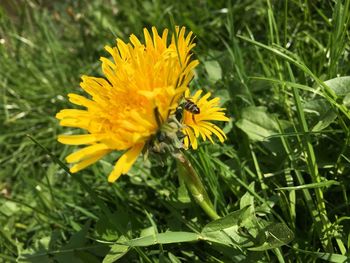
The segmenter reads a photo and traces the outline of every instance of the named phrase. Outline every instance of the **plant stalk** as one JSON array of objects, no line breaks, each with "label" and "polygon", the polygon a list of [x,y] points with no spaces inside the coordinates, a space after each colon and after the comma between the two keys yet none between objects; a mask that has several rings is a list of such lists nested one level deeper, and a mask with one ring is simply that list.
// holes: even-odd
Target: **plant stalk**
[{"label": "plant stalk", "polygon": [[209,217],[214,220],[221,218],[216,212],[212,203],[210,200],[208,195],[200,178],[189,161],[184,154],[180,151],[174,154],[177,162],[178,174],[184,181],[186,185],[191,193],[194,199]]}]

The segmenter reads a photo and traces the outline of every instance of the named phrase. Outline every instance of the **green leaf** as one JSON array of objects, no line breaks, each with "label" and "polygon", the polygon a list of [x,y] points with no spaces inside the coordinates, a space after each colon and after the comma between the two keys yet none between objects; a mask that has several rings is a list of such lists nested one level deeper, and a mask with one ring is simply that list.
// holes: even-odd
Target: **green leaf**
[{"label": "green leaf", "polygon": [[144,237],[152,235],[157,234],[157,230],[152,226],[145,228],[141,230],[140,235],[140,237]]},{"label": "green leaf", "polygon": [[220,98],[220,106],[221,106],[227,102],[231,100],[230,95],[228,90],[224,89],[218,89],[220,90],[215,90],[215,96]]},{"label": "green leaf", "polygon": [[[114,241],[118,239],[119,238],[119,234],[118,231],[115,226],[110,222],[110,218],[109,218],[105,216],[101,216],[101,217],[97,222],[95,226],[95,230],[97,235],[102,239],[108,241]],[[115,212],[117,213],[113,213],[113,216],[120,218],[121,217],[119,213]]]},{"label": "green leaf", "polygon": [[350,107],[350,93],[349,93],[346,95],[345,96],[343,100],[343,104],[347,107]]},{"label": "green leaf", "polygon": [[62,253],[58,253],[55,257],[55,261],[56,260],[63,263],[66,262],[76,262],[78,263],[83,262],[75,252],[74,249],[83,247],[86,243],[87,242],[87,238],[86,237],[90,226],[90,222],[84,225],[84,226],[81,230],[73,235],[72,236],[67,244],[63,246],[60,250],[65,251],[69,251],[69,252]]},{"label": "green leaf", "polygon": [[246,213],[249,207],[245,207],[245,208],[239,210],[231,213],[226,216],[219,219],[213,221],[209,223],[203,228],[202,233],[203,234],[223,230],[229,228],[233,226],[238,226],[246,217]]},{"label": "green leaf", "polygon": [[0,210],[2,213],[3,214],[9,217],[10,216],[11,216],[20,210],[20,207],[15,203],[11,201],[6,201],[0,206]]},{"label": "green leaf", "polygon": [[255,221],[255,218],[252,213],[252,208],[248,206],[235,212],[231,213],[224,217],[211,222],[204,227],[202,231],[202,235],[206,240],[225,245],[232,246],[238,245],[241,246],[246,245],[250,246],[253,244],[250,242],[249,235],[245,236],[240,233],[241,228],[250,225],[251,221]]},{"label": "green leaf", "polygon": [[208,78],[211,83],[214,83],[222,78],[222,70],[220,65],[217,61],[213,60],[211,61],[206,61],[204,62],[204,66],[208,74]]},{"label": "green leaf", "polygon": [[26,263],[37,263],[35,262],[41,263],[50,262],[52,256],[47,253],[50,241],[50,237],[44,237],[39,240],[36,240],[35,245],[31,248],[26,249],[22,251],[21,250],[17,259],[17,262]]},{"label": "green leaf", "polygon": [[337,185],[341,184],[337,181],[333,180],[327,180],[327,181],[316,183],[306,184],[298,186],[284,187],[280,187],[275,189],[278,190],[298,190],[314,188],[327,187],[331,186],[332,185]]},{"label": "green leaf", "polygon": [[122,257],[128,252],[129,248],[129,246],[120,243],[123,243],[128,240],[123,236],[122,236],[117,240],[117,244],[112,245],[110,250],[103,260],[103,263],[111,263],[116,261]]},{"label": "green leaf", "polygon": [[126,242],[124,244],[129,246],[131,247],[148,246],[158,244],[168,244],[173,243],[188,242],[197,241],[201,239],[201,237],[199,234],[191,232],[174,232],[170,231],[168,232],[162,233],[146,236],[139,238],[133,239]]},{"label": "green leaf", "polygon": [[275,223],[277,224],[272,224],[268,225],[265,229],[260,232],[257,238],[261,240],[262,241],[260,246],[253,247],[248,249],[252,251],[264,251],[270,249],[276,248],[287,244],[293,240],[294,238],[294,234],[288,227],[288,226],[283,223]]},{"label": "green leaf", "polygon": [[319,258],[325,260],[329,262],[340,263],[350,262],[350,257],[343,255],[339,254],[329,253],[313,252],[313,254],[317,256]]},{"label": "green leaf", "polygon": [[[305,103],[304,106],[305,111],[311,113],[316,113],[318,121],[311,130],[316,132],[321,131],[329,126],[337,117],[336,113],[327,100],[322,98],[323,99],[314,99]],[[328,80],[323,82],[334,91],[337,96],[343,99],[342,103],[346,106],[350,106],[350,76],[340,77]]]},{"label": "green leaf", "polygon": [[184,182],[183,181],[182,179],[180,182],[180,186],[178,187],[177,192],[178,200],[182,203],[189,203],[191,202],[191,198],[190,197],[186,186]]},{"label": "green leaf", "polygon": [[314,99],[305,103],[304,103],[303,107],[305,112],[315,115],[315,121],[316,123],[312,129],[315,132],[320,131],[326,128],[336,119],[337,115],[327,100],[323,99]]},{"label": "green leaf", "polygon": [[328,86],[335,92],[337,96],[344,96],[350,93],[350,76],[343,76],[345,77],[340,77],[331,79],[326,81],[323,82]]},{"label": "green leaf", "polygon": [[[236,123],[237,127],[244,131],[248,135],[251,140],[256,141],[264,141],[268,137],[279,133],[279,127],[273,115],[266,112],[266,107],[259,107],[251,106],[243,109],[241,115],[241,119]],[[280,121],[282,126],[286,126],[286,121]]]},{"label": "green leaf", "polygon": [[[240,202],[240,209],[242,209],[248,206],[254,207],[254,196],[249,193],[249,191],[248,191],[241,197]],[[255,184],[253,181],[249,186],[250,191],[254,192],[255,190]]]},{"label": "green leaf", "polygon": [[169,251],[168,256],[169,258],[172,263],[181,263],[181,260],[179,259],[174,255],[170,252]]},{"label": "green leaf", "polygon": [[336,119],[337,115],[334,111],[335,110],[329,110],[326,114],[321,117],[319,121],[312,129],[312,131],[316,132],[321,131],[326,128]]},{"label": "green leaf", "polygon": [[303,250],[304,249],[293,248],[293,250],[310,255],[324,260],[328,262],[341,263],[343,263],[350,262],[350,257],[348,256],[339,254],[322,252],[318,252]]}]

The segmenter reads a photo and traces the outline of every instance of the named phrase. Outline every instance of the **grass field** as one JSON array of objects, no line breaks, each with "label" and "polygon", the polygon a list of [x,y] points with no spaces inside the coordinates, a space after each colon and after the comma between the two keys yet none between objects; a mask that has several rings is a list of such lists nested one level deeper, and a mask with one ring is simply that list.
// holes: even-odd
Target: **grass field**
[{"label": "grass field", "polygon": [[[118,259],[124,262],[350,262],[350,205],[349,201],[350,181],[350,109],[350,1],[265,0],[151,1],[85,0],[71,1],[8,0],[0,2],[0,232],[0,262],[113,262]],[[117,37],[127,41],[132,33],[142,38],[143,27],[173,28],[174,24],[184,26],[196,35],[194,55],[200,62],[191,85],[192,91],[201,88],[219,97],[231,121],[225,124],[219,123],[229,138],[222,144],[201,143],[198,150],[186,150],[187,156],[198,173],[221,220],[212,221],[195,201],[178,175],[175,161],[171,158],[160,161],[139,159],[128,174],[109,185],[107,177],[120,153],[115,152],[87,169],[73,175],[66,172],[64,158],[75,149],[57,142],[57,135],[70,130],[59,126],[55,114],[62,109],[72,107],[67,98],[69,92],[81,93],[79,86],[81,75],[101,76],[100,56],[108,56],[104,45],[114,45]]]}]

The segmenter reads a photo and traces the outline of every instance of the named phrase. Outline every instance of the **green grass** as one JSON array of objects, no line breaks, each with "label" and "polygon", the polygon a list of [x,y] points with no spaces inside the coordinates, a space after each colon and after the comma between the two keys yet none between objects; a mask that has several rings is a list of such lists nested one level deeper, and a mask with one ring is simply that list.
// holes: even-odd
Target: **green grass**
[{"label": "green grass", "polygon": [[[102,262],[111,262],[118,258],[125,262],[350,262],[349,150],[350,136],[350,78],[349,39],[350,1],[271,1],[267,0],[215,1],[119,1],[115,0],[93,1],[54,1],[51,5],[43,1],[25,0],[13,5],[11,0],[0,4],[0,167],[0,262]],[[224,218],[213,222],[195,202],[178,176],[174,160],[138,162],[129,173],[113,184],[108,184],[107,177],[119,153],[114,154],[74,176],[65,171],[64,157],[74,150],[56,142],[57,135],[68,130],[60,127],[54,116],[59,110],[70,106],[66,93],[79,92],[80,75],[101,75],[99,57],[107,55],[103,48],[106,44],[113,45],[116,37],[126,40],[131,33],[141,36],[143,27],[172,28],[172,21],[193,31],[196,36],[195,56],[201,63],[192,82],[193,89],[203,88],[221,97],[232,122],[223,127],[229,139],[223,144],[202,143],[197,151],[188,150],[188,157],[201,178],[218,214]]]}]

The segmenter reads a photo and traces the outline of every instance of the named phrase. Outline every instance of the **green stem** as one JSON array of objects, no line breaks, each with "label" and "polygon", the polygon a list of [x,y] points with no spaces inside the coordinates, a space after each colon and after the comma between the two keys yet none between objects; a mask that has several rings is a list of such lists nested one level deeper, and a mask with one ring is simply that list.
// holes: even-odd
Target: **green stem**
[{"label": "green stem", "polygon": [[182,152],[179,151],[174,155],[177,161],[178,175],[183,179],[192,195],[196,201],[199,205],[210,218],[214,220],[221,218],[216,212],[213,205],[210,200],[208,195],[197,173],[194,169],[189,161]]},{"label": "green stem", "polygon": [[[315,154],[313,146],[310,139],[309,130],[304,113],[298,89],[292,86],[292,91],[297,111],[297,114],[301,129],[306,135],[302,138],[302,145],[304,149],[306,157],[306,161],[309,172],[313,183],[320,183],[322,180],[319,172]],[[323,193],[322,188],[315,188],[316,205],[318,212],[318,219],[316,216],[315,220],[321,233],[321,242],[323,246],[326,251],[332,253],[333,251],[331,229],[332,225],[328,217],[326,207],[325,201]],[[292,71],[289,64],[287,64],[288,69],[293,82],[295,81]]]}]

